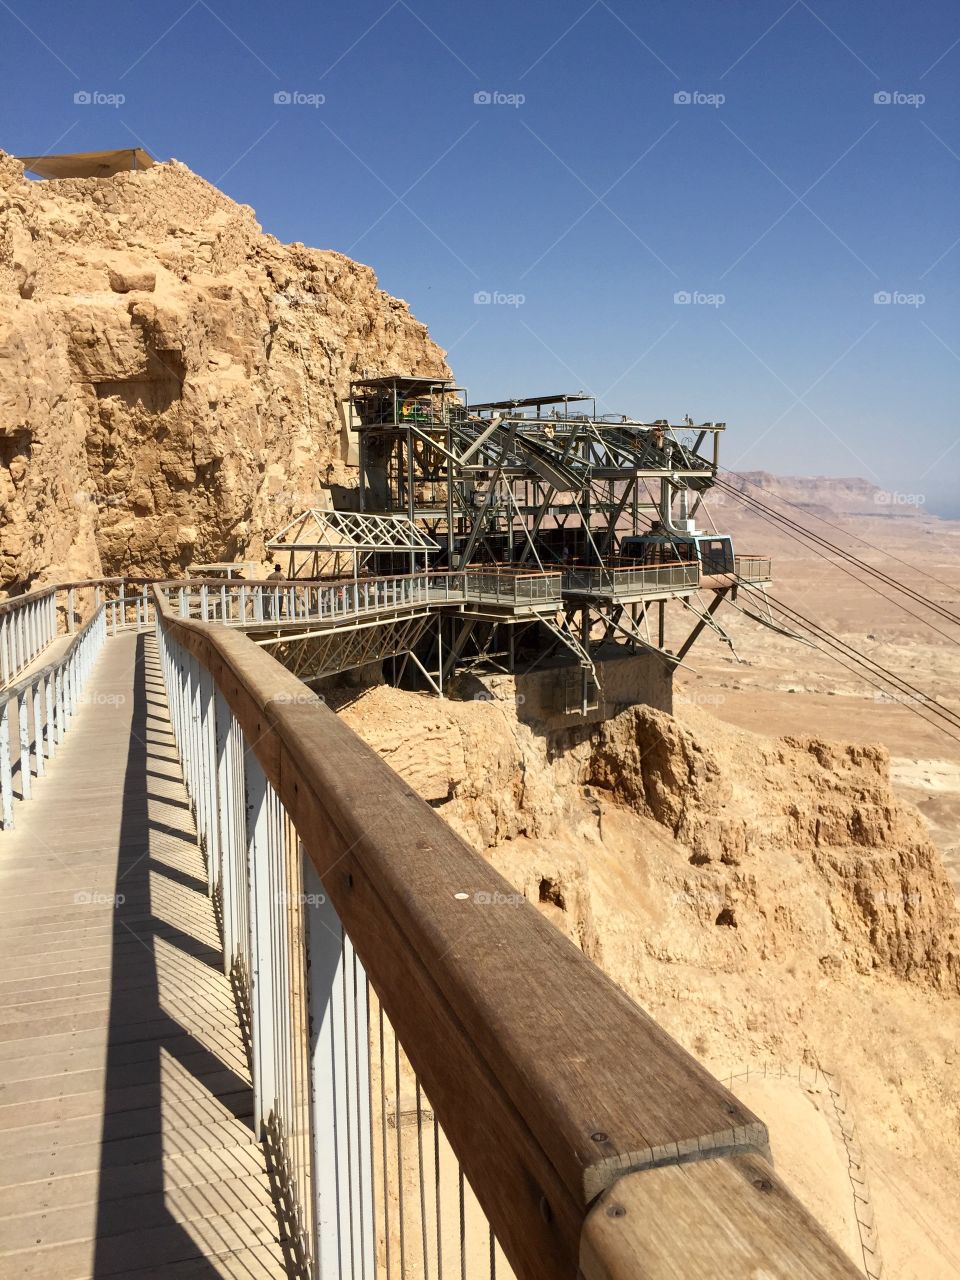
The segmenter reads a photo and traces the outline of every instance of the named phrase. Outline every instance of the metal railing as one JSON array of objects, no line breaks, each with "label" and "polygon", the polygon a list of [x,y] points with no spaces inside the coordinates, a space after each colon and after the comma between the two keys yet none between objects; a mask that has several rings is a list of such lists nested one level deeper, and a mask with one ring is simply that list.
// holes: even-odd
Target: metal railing
[{"label": "metal railing", "polygon": [[346,579],[329,582],[266,581],[262,582],[187,582],[162,584],[161,590],[180,616],[241,627],[252,627],[273,622],[316,622],[329,624],[431,605],[457,604],[473,601],[492,601],[519,606],[560,604],[561,596],[561,574],[553,572],[543,573],[518,572],[507,569],[469,569],[465,571],[438,571],[355,580]]},{"label": "metal railing", "polygon": [[[105,607],[101,605],[83,626],[60,657],[13,685],[0,691],[0,820],[4,831],[14,826],[14,800],[32,798],[32,776],[44,776],[47,761],[54,755],[83,699],[83,690],[93,664],[107,635]],[[20,791],[15,791],[15,779]]]},{"label": "metal railing", "polygon": [[747,581],[769,581],[772,577],[772,561],[770,557],[742,555],[736,554],[735,558],[735,573],[737,578]]},{"label": "metal railing", "polygon": [[700,575],[698,564],[693,561],[667,565],[646,565],[574,566],[563,571],[563,586],[565,591],[592,594],[652,594],[697,587]]},{"label": "metal railing", "polygon": [[0,603],[0,683],[7,685],[17,677],[51,642],[57,633],[56,589],[48,588]]},{"label": "metal railing", "polygon": [[260,582],[173,582],[160,585],[165,597],[181,616],[241,627],[249,627],[278,621],[331,623],[434,603],[457,602],[464,597],[460,575],[424,572],[418,574],[354,580],[348,579],[325,582],[268,581]]},{"label": "metal railing", "polygon": [[[282,1213],[302,1276],[374,1277],[455,1276],[512,1276],[506,1260],[382,1005],[308,855],[242,727],[206,667],[160,625],[157,632],[174,730],[223,933],[224,965],[236,994],[243,1024],[249,1028],[256,1123],[278,1177],[283,1202]],[[286,705],[323,705],[302,686]]]},{"label": "metal railing", "polygon": [[519,571],[508,567],[492,566],[488,568],[469,568],[463,571],[463,589],[467,600],[506,602],[517,605],[528,604],[560,604],[562,600],[562,576],[560,572],[539,572]]},{"label": "metal railing", "polygon": [[[369,1280],[516,1275],[523,1280],[626,1277],[745,1280],[758,1272],[798,1280],[850,1280],[858,1274],[768,1167],[766,1128],[461,839],[315,696],[247,636],[179,616],[157,591],[157,636],[177,745],[222,923],[225,960],[250,1037],[255,1123],[266,1145],[302,1276]],[[684,1240],[678,1249],[673,1223],[684,1222]]]}]

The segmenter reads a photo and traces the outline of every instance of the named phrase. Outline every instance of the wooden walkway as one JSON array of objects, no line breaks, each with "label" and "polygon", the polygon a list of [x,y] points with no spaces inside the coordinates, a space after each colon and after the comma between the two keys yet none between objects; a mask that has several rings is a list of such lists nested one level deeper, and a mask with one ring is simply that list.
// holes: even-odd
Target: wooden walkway
[{"label": "wooden walkway", "polygon": [[197,1280],[225,1277],[259,1280],[287,1275],[263,1152],[251,1128],[252,1086],[198,846],[176,757],[153,638],[125,634],[106,642],[81,708],[45,778],[34,780],[34,799],[17,805],[15,830],[0,834],[0,1276],[65,1280],[108,1276]]}]

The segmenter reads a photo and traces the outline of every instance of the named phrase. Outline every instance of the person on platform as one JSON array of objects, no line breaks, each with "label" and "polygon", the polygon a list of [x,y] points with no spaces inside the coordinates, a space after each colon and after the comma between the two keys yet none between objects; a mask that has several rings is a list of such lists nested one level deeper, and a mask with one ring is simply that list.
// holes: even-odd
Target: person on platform
[{"label": "person on platform", "polygon": [[[274,588],[264,593],[264,617],[270,619],[281,616],[281,603],[278,591]],[[273,570],[268,576],[267,581],[271,583],[283,581],[283,574],[280,564],[275,564]]]}]

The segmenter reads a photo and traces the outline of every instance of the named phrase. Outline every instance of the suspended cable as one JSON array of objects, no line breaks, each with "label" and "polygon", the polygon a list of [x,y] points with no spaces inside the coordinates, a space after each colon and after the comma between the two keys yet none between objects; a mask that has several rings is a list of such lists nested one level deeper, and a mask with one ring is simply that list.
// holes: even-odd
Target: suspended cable
[{"label": "suspended cable", "polygon": [[721,466],[719,469],[756,489],[818,521],[823,524],[842,533],[847,537],[903,565],[918,574],[954,592],[958,591],[958,586],[947,582],[884,549],[828,520],[814,512],[808,510],[801,505],[751,480],[746,475]]},{"label": "suspended cable", "polygon": [[[953,727],[960,729],[960,717],[909,682],[886,669],[792,607],[749,583],[741,582],[740,586],[771,602],[796,625],[806,629],[819,642],[815,647],[847,670],[852,672],[876,690],[885,692],[891,684],[900,696],[898,703],[953,740],[960,742],[960,736],[950,731]],[[918,708],[917,702],[939,719],[932,719]],[[851,668],[847,659],[857,665]]]},{"label": "suspended cable", "polygon": [[[741,492],[727,482],[722,480],[717,482],[722,492],[729,494],[760,517],[805,540],[821,558],[830,559],[823,550],[830,552],[875,578],[954,624],[960,627],[960,616],[929,600],[905,584],[829,542],[781,513],[777,512],[750,495]],[[957,639],[940,630],[926,619],[914,613],[899,602],[886,595],[873,585],[837,564],[837,567],[879,595],[953,643],[958,643]]]}]

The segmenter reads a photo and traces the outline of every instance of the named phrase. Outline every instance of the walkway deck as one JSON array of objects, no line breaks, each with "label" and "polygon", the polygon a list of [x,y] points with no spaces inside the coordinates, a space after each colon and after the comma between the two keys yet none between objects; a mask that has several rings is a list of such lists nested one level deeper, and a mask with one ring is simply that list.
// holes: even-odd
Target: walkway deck
[{"label": "walkway deck", "polygon": [[202,864],[179,771],[153,639],[124,634],[108,641],[88,684],[88,697],[44,778],[34,780],[34,799],[17,806],[15,830],[0,835],[0,1276],[69,1279],[112,1276],[196,1280],[230,1277],[258,1280],[287,1275],[263,1152],[251,1127],[252,1087]]}]

